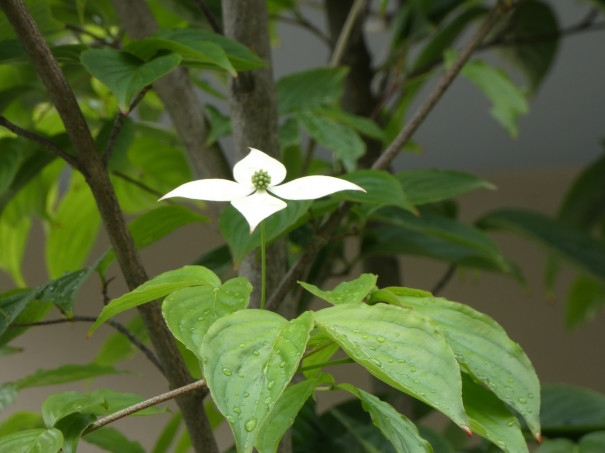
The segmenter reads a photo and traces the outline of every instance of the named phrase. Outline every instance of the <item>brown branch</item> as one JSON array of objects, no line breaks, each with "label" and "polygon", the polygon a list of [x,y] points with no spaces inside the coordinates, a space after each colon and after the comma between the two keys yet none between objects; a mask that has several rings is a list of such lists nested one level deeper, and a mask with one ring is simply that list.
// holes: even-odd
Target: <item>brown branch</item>
[{"label": "brown branch", "polygon": [[33,132],[26,130],[16,125],[8,120],[4,116],[0,115],[0,124],[10,131],[17,135],[40,144],[67,162],[73,167],[78,170],[80,170],[80,165],[76,158],[72,156],[56,145],[53,142],[46,138]]},{"label": "brown branch", "polygon": [[[406,125],[393,141],[383,152],[373,165],[371,169],[386,169],[402,147],[408,141],[430,112],[453,81],[469,58],[491,29],[502,16],[519,4],[510,2],[505,5],[499,2],[491,11],[483,23],[460,53],[455,61]],[[266,308],[274,311],[279,307],[296,281],[301,279],[321,248],[328,242],[328,237],[352,207],[352,203],[344,202],[328,218],[321,228],[321,234],[316,236],[306,248],[304,253],[290,269],[283,278],[267,303]]]},{"label": "brown branch", "polygon": [[337,67],[341,62],[355,25],[361,14],[364,6],[367,0],[355,0],[355,1],[350,10],[346,20],[342,28],[334,49],[330,58],[329,67]]},{"label": "brown branch", "polygon": [[[162,367],[156,355],[144,344],[124,325],[114,320],[108,320],[106,323],[123,335],[135,346],[163,373]],[[94,323],[97,319],[97,317],[91,316],[81,316],[75,315],[70,318],[62,318],[26,323],[14,323],[8,326],[12,328],[27,327],[44,326],[69,323],[74,322],[90,322]]]},{"label": "brown branch", "polygon": [[[95,198],[100,214],[116,255],[120,268],[131,290],[148,280],[147,275],[128,229],[105,165],[97,151],[91,134],[78,103],[59,66],[26,6],[22,0],[0,0],[0,5],[22,44],[61,118],[82,167],[82,172]],[[161,310],[155,301],[137,307],[162,366],[170,386],[176,388],[189,384],[192,380],[174,339],[162,316]],[[216,451],[216,444],[203,405],[203,391],[196,394],[186,395],[177,399],[177,403],[182,411],[196,452]]]},{"label": "brown branch", "polygon": [[201,10],[209,24],[215,33],[223,35],[222,29],[218,22],[212,13],[205,0],[194,0],[194,2]]},{"label": "brown branch", "polygon": [[103,418],[90,425],[82,434],[82,437],[104,426],[117,420],[145,409],[186,394],[192,392],[202,389],[206,389],[207,385],[205,380],[198,380],[187,385],[160,395],[156,396],[114,413]]},{"label": "brown branch", "polygon": [[105,150],[103,156],[103,162],[107,165],[117,142],[117,138],[127,116],[139,103],[143,99],[145,95],[152,87],[150,84],[142,89],[131,103],[127,112],[118,112],[114,121],[114,124]]},{"label": "brown branch", "polygon": [[320,29],[310,22],[303,16],[301,12],[297,10],[293,10],[294,18],[290,17],[281,15],[274,14],[269,16],[271,19],[280,21],[281,22],[299,26],[309,31],[324,43],[328,46],[332,45],[330,38]]}]

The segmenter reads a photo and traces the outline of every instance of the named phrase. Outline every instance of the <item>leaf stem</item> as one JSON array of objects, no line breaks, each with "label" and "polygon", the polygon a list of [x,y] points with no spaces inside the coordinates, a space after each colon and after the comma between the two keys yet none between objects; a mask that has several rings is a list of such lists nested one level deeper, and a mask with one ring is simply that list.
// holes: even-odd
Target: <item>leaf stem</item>
[{"label": "leaf stem", "polygon": [[335,360],[321,363],[299,368],[297,372],[302,372],[320,368],[327,366],[333,366],[343,364],[354,363],[354,360],[350,358],[345,358],[343,359]]},{"label": "leaf stem", "polygon": [[261,256],[262,276],[261,297],[260,308],[264,310],[266,295],[266,263],[265,230],[265,223],[263,220],[261,223]]}]

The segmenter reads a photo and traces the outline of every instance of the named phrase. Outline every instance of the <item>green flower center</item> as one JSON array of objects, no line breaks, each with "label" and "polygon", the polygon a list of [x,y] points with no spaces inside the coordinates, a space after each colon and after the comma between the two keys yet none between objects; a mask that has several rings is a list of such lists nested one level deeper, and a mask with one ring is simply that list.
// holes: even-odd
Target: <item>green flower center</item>
[{"label": "green flower center", "polygon": [[252,183],[257,190],[265,190],[271,182],[271,178],[267,172],[263,170],[259,170],[254,173],[251,179]]}]

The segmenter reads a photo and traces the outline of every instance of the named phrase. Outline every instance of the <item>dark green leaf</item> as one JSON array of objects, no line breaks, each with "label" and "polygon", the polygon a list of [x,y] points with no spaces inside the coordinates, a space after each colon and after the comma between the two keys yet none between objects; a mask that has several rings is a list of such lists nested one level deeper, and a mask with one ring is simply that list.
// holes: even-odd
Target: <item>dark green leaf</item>
[{"label": "dark green leaf", "polygon": [[5,332],[8,327],[26,307],[28,303],[36,297],[38,291],[32,290],[13,290],[0,295],[0,334]]},{"label": "dark green leaf", "polygon": [[522,3],[519,7],[514,9],[508,24],[504,40],[514,45],[505,45],[499,49],[505,56],[509,58],[518,66],[528,79],[532,91],[536,91],[542,81],[547,74],[555,61],[559,45],[559,38],[560,34],[558,21],[553,9],[549,4],[541,1],[530,0]]},{"label": "dark green leaf", "polygon": [[342,162],[347,171],[354,171],[357,159],[365,153],[366,146],[355,130],[343,124],[319,115],[316,111],[304,110],[296,113],[296,117],[304,129],[320,144],[335,154],[336,158]]},{"label": "dark green leaf", "polygon": [[151,453],[167,453],[169,448],[175,437],[182,421],[182,413],[178,412],[171,418],[165,426],[157,440]]},{"label": "dark green leaf", "polygon": [[156,57],[149,61],[144,61],[127,52],[110,49],[89,49],[81,54],[81,61],[85,68],[111,90],[117,98],[120,109],[128,113],[131,99],[146,86],[151,84],[177,67],[181,60],[181,56],[173,53]]},{"label": "dark green leaf", "polygon": [[398,253],[424,256],[464,266],[514,274],[516,270],[506,258],[501,255],[493,241],[483,232],[477,228],[460,222],[424,211],[419,217],[403,210],[392,208],[383,208],[373,214],[372,218],[384,223],[372,229],[363,249],[364,254],[387,254]]},{"label": "dark green leaf", "polygon": [[142,304],[167,295],[179,289],[194,286],[206,286],[219,287],[221,284],[220,279],[210,270],[201,266],[185,266],[181,268],[166,272],[157,276],[136,288],[136,289],[114,300],[104,307],[96,321],[88,332],[89,337],[99,326],[112,317],[124,311]]},{"label": "dark green leaf", "polygon": [[263,310],[248,309],[238,311],[217,320],[210,328],[203,341],[202,348],[205,374],[213,399],[231,426],[240,452],[245,453],[251,452],[260,429],[264,424],[297,369],[313,324],[312,312],[305,312],[299,317],[289,322],[278,314]]},{"label": "dark green leaf", "polygon": [[44,428],[44,423],[40,413],[30,411],[18,411],[8,417],[0,423],[0,437],[16,432],[27,429]]},{"label": "dark green leaf", "polygon": [[[13,324],[27,323],[34,323],[42,320],[53,307],[53,304],[35,300],[31,300],[25,307],[14,319]],[[0,346],[6,345],[15,338],[21,335],[32,327],[12,327],[5,330],[0,336]]]},{"label": "dark green leaf", "polygon": [[[384,290],[400,299],[394,303],[406,308],[411,308],[434,319],[444,332],[446,340],[453,351],[460,365],[477,380],[486,386],[500,398],[521,413],[526,420],[534,436],[538,437],[540,432],[539,412],[540,408],[540,385],[532,364],[519,345],[511,340],[502,327],[487,315],[480,313],[468,306],[443,299],[418,295],[415,290],[392,287]],[[380,290],[372,293],[372,301],[382,301]]]},{"label": "dark green leaf", "polygon": [[94,265],[92,267],[74,272],[67,272],[62,276],[38,288],[39,293],[36,297],[42,300],[54,303],[67,317],[73,316],[73,307],[77,294],[82,286],[94,271]]},{"label": "dark green leaf", "polygon": [[131,441],[119,431],[110,427],[103,427],[91,432],[84,437],[83,440],[99,447],[106,451],[114,453],[145,453],[145,451],[141,445],[137,442]]},{"label": "dark green leaf", "polygon": [[582,276],[580,276],[575,281],[568,292],[566,310],[565,316],[567,328],[572,329],[576,328],[594,318],[605,306],[605,284]]},{"label": "dark green leaf", "polygon": [[481,228],[504,230],[518,234],[538,243],[543,246],[549,251],[566,262],[595,277],[598,281],[605,282],[605,245],[580,231],[575,229],[560,221],[548,217],[537,212],[514,209],[504,209],[487,214],[477,222]]},{"label": "dark green leaf", "polygon": [[210,130],[206,142],[206,147],[214,143],[223,136],[231,134],[232,131],[231,126],[231,118],[227,115],[223,115],[220,111],[210,104],[206,104],[205,106],[210,124]]},{"label": "dark green leaf", "polygon": [[122,373],[111,366],[103,366],[95,364],[87,364],[85,365],[63,365],[54,369],[41,369],[30,375],[15,382],[19,389],[60,384],[88,379],[99,376],[117,374]]},{"label": "dark green leaf", "polygon": [[362,406],[370,415],[373,422],[392,443],[395,448],[396,452],[406,453],[407,452],[425,452],[432,453],[433,450],[430,444],[420,436],[416,427],[411,421],[399,413],[389,404],[381,400],[375,396],[349,384],[340,384],[337,388],[351,392],[361,400]]},{"label": "dark green leaf", "polygon": [[64,441],[62,449],[62,453],[76,453],[78,444],[81,438],[82,432],[89,426],[96,421],[96,417],[90,413],[80,413],[76,412],[68,415],[56,422],[55,427],[63,433]]},{"label": "dark green leaf", "polygon": [[61,431],[54,429],[35,429],[16,432],[0,438],[0,451],[7,452],[48,453],[55,453],[59,451],[63,445],[63,437]]},{"label": "dark green leaf", "polygon": [[506,408],[505,404],[492,393],[481,385],[472,381],[470,377],[463,375],[463,397],[465,409],[469,417],[473,433],[485,438],[507,453],[519,453],[528,452],[528,448],[522,433],[520,424],[515,416]]},{"label": "dark green leaf", "polygon": [[326,117],[342,123],[363,135],[377,140],[384,141],[385,137],[384,131],[373,121],[365,117],[354,115],[347,112],[338,107],[323,107],[314,111],[321,116]]},{"label": "dark green leaf", "polygon": [[468,421],[462,405],[460,371],[453,353],[437,324],[429,318],[418,313],[390,305],[378,304],[370,306],[363,304],[343,304],[324,309],[316,312],[316,324],[319,329],[340,345],[347,354],[379,379],[443,412],[465,430],[469,430]]},{"label": "dark green leaf", "polygon": [[578,436],[596,430],[605,430],[605,395],[599,393],[589,389],[560,384],[547,384],[542,387],[542,402],[541,421],[544,435],[548,437],[573,435]]},{"label": "dark green leaf", "polygon": [[288,113],[297,110],[306,110],[334,104],[339,100],[343,93],[343,82],[348,72],[347,68],[342,67],[340,68],[321,68],[300,72],[281,78],[276,85],[280,114]]},{"label": "dark green leaf", "polygon": [[104,399],[101,395],[91,396],[72,391],[70,392],[57,393],[49,396],[42,404],[42,416],[47,427],[53,427],[61,420],[73,414],[92,414],[94,408],[104,404]]},{"label": "dark green leaf", "polygon": [[298,283],[312,294],[334,305],[350,303],[357,303],[362,302],[365,298],[376,285],[377,276],[372,274],[363,274],[356,279],[349,282],[343,282],[337,285],[333,290],[323,291],[314,285],[303,282]]},{"label": "dark green leaf", "polygon": [[386,171],[378,170],[358,170],[353,172],[342,175],[341,178],[354,183],[366,190],[366,192],[354,191],[346,191],[337,193],[332,196],[338,199],[344,199],[360,203],[371,204],[370,211],[371,212],[383,206],[396,206],[414,213],[418,213],[412,202],[395,177]]},{"label": "dark green leaf", "polygon": [[[260,245],[261,228],[256,228],[254,232],[250,234],[249,226],[242,214],[230,206],[221,213],[219,220],[219,224],[221,231],[231,250],[234,262],[239,264],[243,258],[245,256]],[[275,239],[293,228],[309,208],[312,203],[311,201],[287,201],[288,206],[265,220],[265,238],[267,243]]]},{"label": "dark green leaf", "polygon": [[482,179],[467,173],[449,170],[433,169],[417,169],[400,172],[395,175],[411,203],[415,205],[419,205],[447,200],[479,188],[495,189],[494,185]]}]

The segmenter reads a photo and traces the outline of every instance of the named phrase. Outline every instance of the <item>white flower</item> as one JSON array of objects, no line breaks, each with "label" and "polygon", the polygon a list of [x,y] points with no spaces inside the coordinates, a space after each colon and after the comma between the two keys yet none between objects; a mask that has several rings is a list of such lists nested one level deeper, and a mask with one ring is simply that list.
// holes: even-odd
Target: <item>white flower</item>
[{"label": "white flower", "polygon": [[279,185],[286,178],[286,169],[283,164],[259,150],[250,147],[251,152],[243,159],[236,163],[233,169],[234,181],[219,179],[206,179],[189,182],[182,185],[163,196],[160,200],[173,197],[182,197],[210,201],[229,201],[246,219],[250,226],[251,234],[261,221],[288,206],[281,198],[291,200],[306,200],[317,199],[333,193],[345,190],[357,190],[366,192],[363,188],[342,179],[328,176],[307,176]]}]

